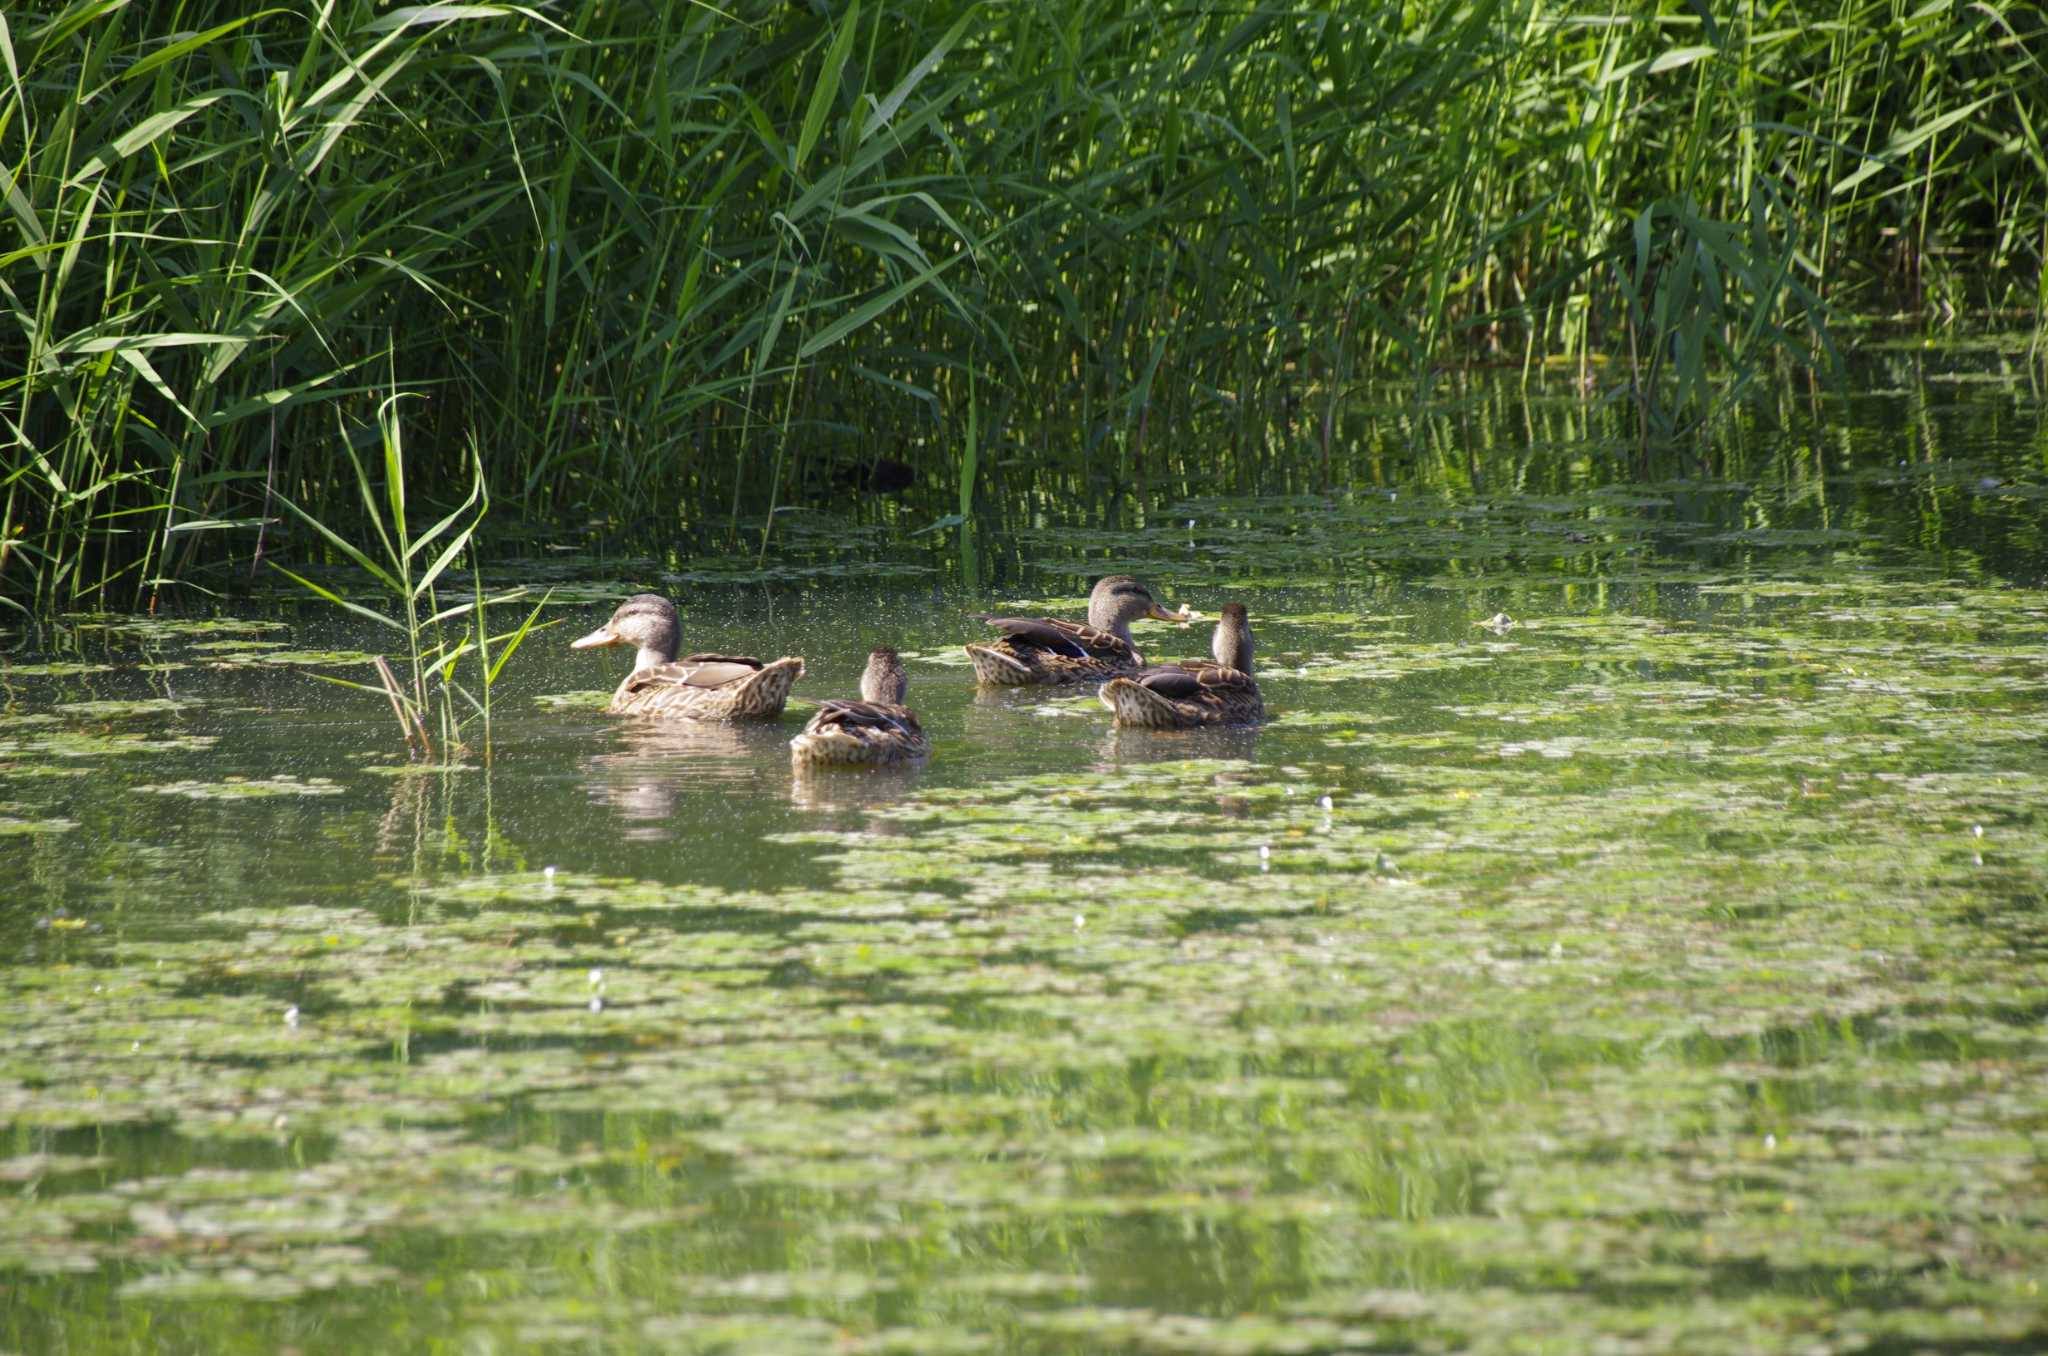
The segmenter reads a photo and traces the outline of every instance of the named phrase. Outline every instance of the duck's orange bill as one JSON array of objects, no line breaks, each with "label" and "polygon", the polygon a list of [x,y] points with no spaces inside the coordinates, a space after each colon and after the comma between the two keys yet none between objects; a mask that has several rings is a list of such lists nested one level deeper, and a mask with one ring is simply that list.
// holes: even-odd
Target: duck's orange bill
[{"label": "duck's orange bill", "polygon": [[613,645],[621,643],[621,637],[607,627],[600,628],[572,642],[570,648],[575,649],[592,648]]},{"label": "duck's orange bill", "polygon": [[1169,612],[1155,602],[1146,615],[1151,619],[1184,625],[1199,618],[1199,614],[1184,606],[1179,612]]}]

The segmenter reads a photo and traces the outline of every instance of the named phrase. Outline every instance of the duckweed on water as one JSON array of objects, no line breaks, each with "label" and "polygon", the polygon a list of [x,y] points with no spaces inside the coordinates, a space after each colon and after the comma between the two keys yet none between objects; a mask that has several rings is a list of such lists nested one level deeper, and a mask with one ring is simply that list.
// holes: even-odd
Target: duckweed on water
[{"label": "duckweed on water", "polygon": [[550,710],[603,710],[609,702],[613,694],[610,689],[584,689],[564,692],[536,694],[532,700],[538,707]]},{"label": "duckweed on water", "polygon": [[50,818],[32,819],[17,817],[6,812],[10,807],[0,803],[0,837],[47,833],[62,833],[77,828],[77,821],[61,818]]},{"label": "duckweed on water", "polygon": [[112,665],[54,661],[56,662],[22,664],[0,663],[0,680],[51,677],[69,677],[110,672]]},{"label": "duckweed on water", "polygon": [[141,786],[134,789],[142,792],[185,797],[200,800],[228,800],[282,796],[327,796],[341,794],[343,788],[324,778],[317,777],[302,780],[286,775],[248,780],[231,778],[216,782],[183,781],[172,783]]},{"label": "duckweed on water", "polygon": [[[9,1127],[0,1261],[15,1295],[0,1341],[13,1349],[403,1350],[456,1341],[519,1350],[771,1351],[2028,1350],[2045,1342],[2048,920],[2046,607],[2034,592],[1822,570],[1720,581],[1687,599],[1514,597],[1511,634],[1473,628],[1497,608],[1437,594],[1253,596],[1271,724],[1258,730],[1138,737],[1112,731],[1092,692],[975,697],[945,666],[974,625],[949,616],[904,623],[905,651],[930,658],[911,691],[938,754],[915,778],[841,780],[823,797],[788,779],[785,724],[694,744],[598,717],[572,657],[536,658],[534,701],[505,705],[488,769],[361,777],[374,711],[181,735],[186,710],[136,710],[117,736],[52,703],[0,728],[0,823],[73,821],[88,833],[19,832],[33,914],[65,923],[10,929],[0,1120]],[[874,622],[835,600],[806,615],[820,695],[847,687]],[[24,771],[139,742],[162,757],[80,781]],[[1201,640],[1160,627],[1154,648],[1193,654]]]},{"label": "duckweed on water", "polygon": [[[280,621],[222,617],[190,618],[98,614],[69,614],[62,619],[65,626],[84,631],[101,631],[143,642],[164,642],[211,636],[253,637],[286,629],[286,623]],[[194,649],[224,645],[250,645],[262,643],[246,638],[230,641],[207,641],[194,644]]]},{"label": "duckweed on water", "polygon": [[96,719],[108,719],[166,714],[193,709],[201,704],[195,701],[166,698],[149,698],[133,700],[98,700],[57,703],[52,710],[68,716]]},{"label": "duckweed on water", "polygon": [[0,758],[17,757],[36,759],[52,757],[78,759],[117,756],[161,754],[210,748],[217,741],[215,736],[164,733],[104,735],[75,731],[41,731],[17,737],[0,736]]},{"label": "duckweed on water", "polygon": [[369,665],[374,661],[368,652],[353,650],[316,650],[253,648],[244,646],[234,650],[210,654],[207,662],[218,667],[248,666],[261,665],[287,667],[323,667]]}]

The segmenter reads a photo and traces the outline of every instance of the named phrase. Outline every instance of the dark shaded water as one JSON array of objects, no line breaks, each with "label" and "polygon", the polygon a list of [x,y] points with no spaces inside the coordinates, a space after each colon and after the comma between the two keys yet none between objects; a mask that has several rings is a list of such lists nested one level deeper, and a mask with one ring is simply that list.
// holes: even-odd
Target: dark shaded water
[{"label": "dark shaded water", "polygon": [[[682,1350],[686,1351],[2031,1350],[2045,1343],[2042,1134],[2047,1127],[2048,623],[2039,512],[2048,477],[2037,416],[2014,392],[1930,387],[1769,451],[1754,429],[1737,479],[1617,481],[1603,453],[1524,436],[1548,415],[1490,396],[1464,413],[1479,452],[1381,485],[1363,443],[1333,463],[1347,489],[1225,498],[1157,484],[1082,515],[909,539],[929,506],[884,504],[844,530],[794,514],[764,567],[735,554],[516,571],[571,580],[497,691],[489,766],[408,771],[382,702],[307,676],[363,673],[330,617],[259,599],[211,622],[81,617],[12,632],[0,676],[0,939],[10,1036],[0,1060],[2,1348],[24,1351]],[[1179,603],[1251,605],[1271,725],[1193,735],[1117,734],[1089,692],[976,694],[958,653],[973,607],[1038,599],[1071,613],[1087,573],[1132,567]],[[807,698],[850,692],[870,644],[901,646],[936,754],[923,770],[793,777],[779,728],[644,728],[596,713],[618,658],[563,649],[631,585],[678,593],[690,647],[807,656]],[[1148,628],[1154,654],[1200,654],[1207,629]]]}]

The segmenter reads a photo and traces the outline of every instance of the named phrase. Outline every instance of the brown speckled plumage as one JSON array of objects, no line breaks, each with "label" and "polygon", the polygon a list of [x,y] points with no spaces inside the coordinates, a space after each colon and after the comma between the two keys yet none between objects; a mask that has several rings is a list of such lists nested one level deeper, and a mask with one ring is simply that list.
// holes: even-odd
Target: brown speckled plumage
[{"label": "brown speckled plumage", "polygon": [[628,644],[637,648],[636,666],[617,687],[607,711],[612,713],[705,721],[772,719],[782,714],[791,686],[805,672],[802,658],[787,657],[768,663],[749,657],[698,654],[677,659],[681,627],[672,603],[657,594],[640,594],[627,599],[602,627],[572,643],[572,649]]},{"label": "brown speckled plumage", "polygon": [[824,701],[803,731],[791,741],[791,756],[797,764],[813,766],[868,766],[917,760],[927,757],[931,747],[914,714],[903,704],[907,689],[907,675],[894,649],[878,648],[872,651],[861,683],[862,699]]},{"label": "brown speckled plumage", "polygon": [[1092,682],[1138,672],[1143,662],[1130,634],[1130,623],[1140,617],[1185,624],[1192,614],[1167,612],[1143,585],[1130,576],[1118,575],[1101,578],[1091,592],[1087,624],[1047,618],[981,617],[1002,634],[987,645],[970,644],[965,647],[980,682],[996,687]]},{"label": "brown speckled plumage", "polygon": [[1149,668],[1133,678],[1115,678],[1102,689],[1100,699],[1112,712],[1116,725],[1151,729],[1187,729],[1205,725],[1254,723],[1264,718],[1263,700],[1252,674],[1253,642],[1244,605],[1232,602],[1224,607],[1213,638],[1213,660],[1198,660]]}]

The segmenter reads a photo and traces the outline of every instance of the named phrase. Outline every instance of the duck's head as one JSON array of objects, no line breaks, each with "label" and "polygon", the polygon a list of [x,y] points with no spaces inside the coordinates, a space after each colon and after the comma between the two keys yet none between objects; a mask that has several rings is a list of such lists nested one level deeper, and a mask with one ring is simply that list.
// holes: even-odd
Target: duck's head
[{"label": "duck's head", "polygon": [[1089,625],[1128,640],[1130,623],[1142,617],[1184,625],[1194,615],[1184,608],[1179,612],[1169,612],[1159,604],[1149,590],[1135,578],[1127,575],[1111,575],[1100,579],[1092,589],[1089,602]]},{"label": "duck's head", "polygon": [[573,650],[618,645],[631,645],[637,649],[636,670],[674,661],[680,649],[680,622],[675,608],[669,600],[657,594],[645,593],[629,597],[600,628],[570,643]]},{"label": "duck's head", "polygon": [[906,698],[908,678],[899,656],[893,648],[877,647],[871,651],[860,685],[862,698],[870,702],[902,706]]},{"label": "duck's head", "polygon": [[1247,674],[1253,671],[1254,644],[1246,608],[1242,603],[1233,602],[1223,606],[1212,640],[1212,655],[1218,663]]}]

